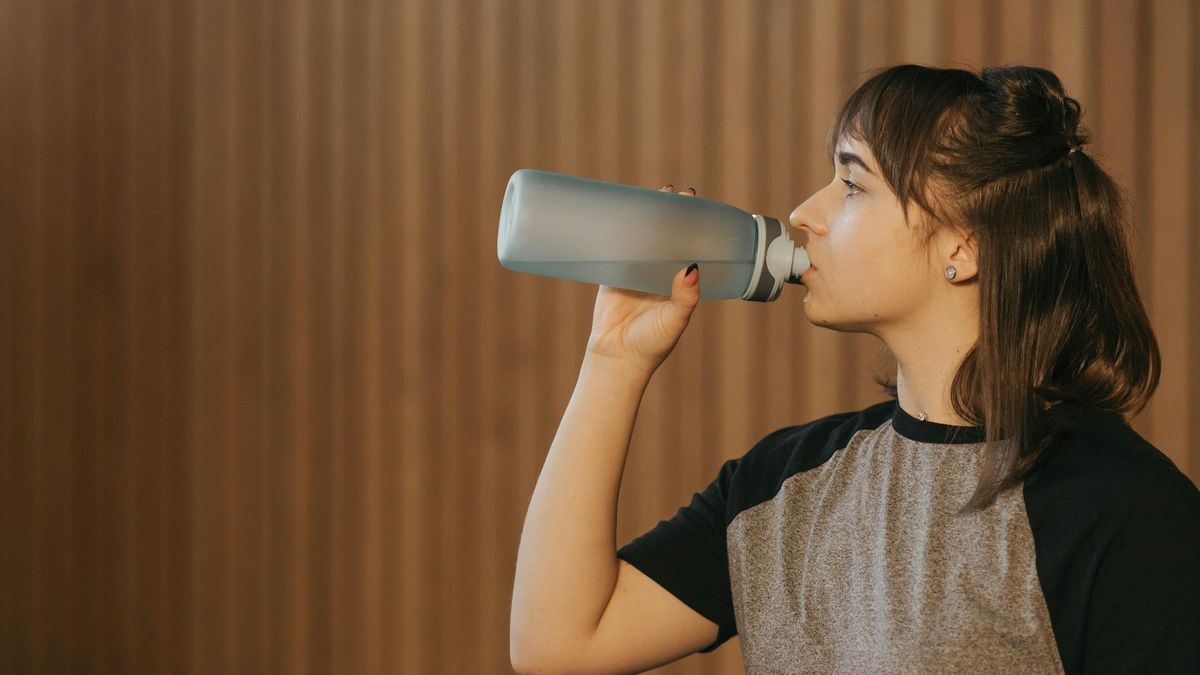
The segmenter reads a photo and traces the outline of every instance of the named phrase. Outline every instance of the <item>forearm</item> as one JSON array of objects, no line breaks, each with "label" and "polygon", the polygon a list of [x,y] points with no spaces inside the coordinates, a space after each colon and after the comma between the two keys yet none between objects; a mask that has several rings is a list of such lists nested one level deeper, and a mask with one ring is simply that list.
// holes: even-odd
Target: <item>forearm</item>
[{"label": "forearm", "polygon": [[619,487],[640,402],[651,374],[592,358],[585,358],[573,393],[546,458],[531,499],[519,545],[510,621],[510,650],[531,660],[541,648],[569,649],[590,637],[604,612],[616,582],[617,568],[615,531]]}]

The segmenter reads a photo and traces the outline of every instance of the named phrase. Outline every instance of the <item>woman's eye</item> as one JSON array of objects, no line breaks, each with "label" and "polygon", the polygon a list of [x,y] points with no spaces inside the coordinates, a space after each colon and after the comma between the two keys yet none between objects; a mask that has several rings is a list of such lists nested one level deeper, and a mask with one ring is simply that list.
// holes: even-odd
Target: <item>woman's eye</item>
[{"label": "woman's eye", "polygon": [[850,188],[851,192],[846,196],[852,196],[861,192],[861,188],[860,188],[855,184],[845,179],[840,179]]}]

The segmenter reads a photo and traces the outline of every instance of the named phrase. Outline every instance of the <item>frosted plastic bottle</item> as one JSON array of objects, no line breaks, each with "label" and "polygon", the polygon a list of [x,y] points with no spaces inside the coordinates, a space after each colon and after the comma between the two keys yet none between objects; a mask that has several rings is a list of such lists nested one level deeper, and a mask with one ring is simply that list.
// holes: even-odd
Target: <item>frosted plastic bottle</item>
[{"label": "frosted plastic bottle", "polygon": [[669,296],[674,274],[694,261],[701,269],[701,300],[737,299],[766,302],[777,299],[784,281],[795,284],[810,264],[806,250],[792,241],[786,227],[776,218],[753,214],[727,204],[699,197],[532,169],[519,169],[510,176],[501,208],[497,245],[498,258],[503,266],[515,271],[605,285]]}]

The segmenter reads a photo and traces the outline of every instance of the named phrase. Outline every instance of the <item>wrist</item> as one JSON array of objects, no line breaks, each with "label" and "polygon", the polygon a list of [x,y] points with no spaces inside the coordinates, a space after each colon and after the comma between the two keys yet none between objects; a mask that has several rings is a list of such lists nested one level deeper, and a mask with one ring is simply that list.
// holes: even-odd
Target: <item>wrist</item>
[{"label": "wrist", "polygon": [[600,374],[628,381],[632,383],[645,385],[651,378],[657,367],[627,358],[616,357],[586,351],[581,370]]}]

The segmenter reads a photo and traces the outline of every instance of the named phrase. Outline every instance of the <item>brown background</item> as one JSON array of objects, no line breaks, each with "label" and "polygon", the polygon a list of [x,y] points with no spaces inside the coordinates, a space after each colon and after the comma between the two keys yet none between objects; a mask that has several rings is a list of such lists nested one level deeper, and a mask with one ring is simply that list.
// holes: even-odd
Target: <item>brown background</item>
[{"label": "brown background", "polygon": [[[1197,171],[1200,161],[1200,1],[944,1],[335,1],[79,2],[6,0],[0,11],[0,672],[506,672],[509,606],[518,540],[528,499],[573,386],[590,325],[595,286],[512,273],[497,264],[494,239],[506,179],[517,168],[534,167],[647,186],[694,186],[701,195],[781,217],[832,176],[821,148],[833,113],[869,68],[901,61],[966,67],[1009,61],[1050,67],[1085,106],[1084,122],[1097,132],[1091,152],[1131,191],[1136,206],[1138,282],[1151,311],[1166,367],[1157,397],[1135,426],[1195,480],[1200,476],[1200,323]],[[720,464],[775,428],[883,399],[870,377],[881,366],[878,341],[810,327],[799,308],[804,290],[790,285],[776,303],[708,302],[646,393],[623,484],[618,539],[623,542],[668,516],[713,477]],[[741,672],[737,640],[721,650],[670,666],[668,672]]]}]

